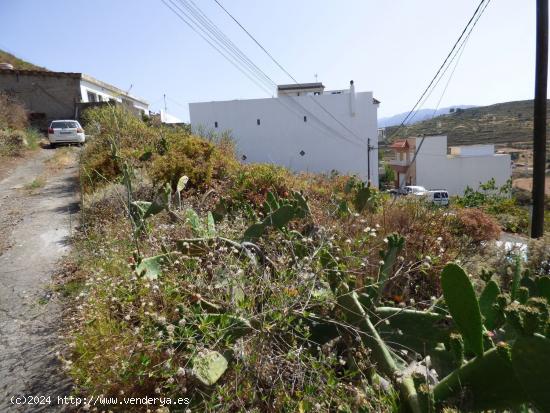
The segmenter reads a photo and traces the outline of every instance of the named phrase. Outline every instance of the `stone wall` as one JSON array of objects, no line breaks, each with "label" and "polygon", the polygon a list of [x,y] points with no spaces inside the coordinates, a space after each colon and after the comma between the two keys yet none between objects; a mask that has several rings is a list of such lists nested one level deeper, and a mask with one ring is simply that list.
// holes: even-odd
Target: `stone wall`
[{"label": "stone wall", "polygon": [[73,119],[75,115],[75,104],[80,101],[80,73],[62,73],[35,71],[0,70],[0,90],[16,98],[24,104],[30,116],[31,122],[42,128],[54,119]]}]

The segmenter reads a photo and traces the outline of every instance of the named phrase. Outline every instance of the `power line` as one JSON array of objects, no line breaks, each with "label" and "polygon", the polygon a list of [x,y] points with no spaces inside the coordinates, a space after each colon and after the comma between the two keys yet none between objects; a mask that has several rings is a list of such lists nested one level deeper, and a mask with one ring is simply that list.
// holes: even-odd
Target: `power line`
[{"label": "power line", "polygon": [[[226,59],[227,61],[264,91],[269,94],[272,93],[265,88],[255,79],[251,77],[251,75],[242,68],[233,60],[227,55],[205,35],[202,33],[183,17],[181,10],[172,0],[168,0],[174,7],[168,4],[167,0],[161,0],[163,4],[164,4],[181,20],[192,30],[197,34]],[[180,11],[176,11],[175,7]]]},{"label": "power line", "polygon": [[[487,0],[482,10],[478,13],[480,7],[486,0],[482,0],[476,9],[473,16],[469,21],[451,50],[450,54],[446,57],[444,62],[428,86],[419,100],[415,105],[409,114],[409,116],[422,99],[422,97],[430,87],[440,72],[442,68],[448,60],[450,55],[455,50],[457,45],[470,25],[473,20],[473,23],[468,33],[449,63],[442,75],[437,82],[436,86],[450,66],[453,60],[459,55],[459,57],[446,85],[443,92],[442,97],[446,90],[454,73],[466,44],[474,28],[487,7],[491,0]],[[403,187],[409,174],[410,168],[415,162],[418,154],[425,140],[425,136],[422,136],[421,140],[418,146],[415,150],[413,157],[405,172],[405,177],[402,183],[399,184],[399,190]],[[404,124],[406,118],[394,133],[390,136],[390,140],[397,133]]]},{"label": "power line", "polygon": [[441,72],[446,65],[449,59],[465,34],[468,29],[470,25],[474,20],[486,0],[481,0],[471,17],[453,46],[434,76],[431,80],[426,88],[423,92],[418,100],[412,108],[396,130],[392,134],[389,139],[393,138],[404,125],[420,103],[431,88],[434,82],[439,76]]},{"label": "power line", "polygon": [[[270,78],[243,53],[200,9],[194,2],[192,6],[184,0],[178,0],[182,6],[187,10],[187,13],[172,0],[169,0],[178,11],[168,5],[165,0],[162,0],[164,4],[191,28],[228,60],[250,79],[253,75],[257,81],[269,86],[277,86],[275,82]],[[335,130],[309,111],[294,99],[294,102],[304,110],[323,127],[331,132],[329,136],[333,135],[353,144],[360,145],[363,143],[356,143]],[[296,113],[281,101],[277,98],[277,102],[293,112]],[[239,67],[239,63],[246,66],[244,68]],[[228,59],[230,55],[233,59]],[[263,91],[267,90],[262,87]],[[244,70],[248,71],[246,74]]]},{"label": "power line", "polygon": [[[295,77],[290,74],[289,71],[284,68],[267,50],[226,8],[217,0],[214,0],[217,5],[249,36],[283,72],[293,80],[295,84],[299,84]],[[359,136],[338,119],[325,107],[313,97],[309,96],[316,105],[317,105],[334,120],[348,132],[355,137],[361,141],[363,141],[363,138]]]},{"label": "power line", "polygon": [[280,69],[284,72],[296,83],[298,83],[298,81],[271,55],[254,37],[231,13],[217,0],[214,0],[217,4],[236,24],[253,40]]},{"label": "power line", "polygon": [[435,88],[446,72],[449,68],[453,61],[457,58],[457,60],[451,72],[442,92],[432,115],[432,119],[434,117],[437,110],[438,109],[443,98],[451,81],[460,61],[470,36],[478,21],[488,6],[491,0],[488,0],[484,7],[478,15],[465,38],[457,51],[454,55],[449,64],[439,79],[434,87]]}]

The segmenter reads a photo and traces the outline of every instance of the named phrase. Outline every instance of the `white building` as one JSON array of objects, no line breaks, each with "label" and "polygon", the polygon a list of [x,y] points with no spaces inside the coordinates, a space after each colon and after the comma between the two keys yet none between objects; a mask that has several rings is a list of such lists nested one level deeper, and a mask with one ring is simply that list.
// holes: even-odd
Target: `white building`
[{"label": "white building", "polygon": [[89,106],[93,106],[99,102],[117,102],[136,114],[149,114],[149,106],[146,101],[131,95],[126,91],[82,73],[58,72],[39,70],[24,70],[0,68],[0,91],[14,97],[24,105],[34,126],[46,127],[52,119],[78,119],[81,109]]},{"label": "white building", "polygon": [[149,105],[145,100],[131,95],[126,91],[124,91],[116,87],[96,79],[86,74],[81,74],[80,82],[81,96],[81,102],[85,103],[96,102],[106,102],[114,100],[130,108],[138,111],[145,115],[149,115]]},{"label": "white building", "polygon": [[[378,186],[377,117],[378,101],[373,98],[372,92],[355,92],[353,82],[350,82],[350,89],[326,91],[324,85],[319,83],[284,85],[278,86],[277,97],[272,98],[192,103],[189,106],[191,124],[194,130],[229,131],[236,142],[238,151],[243,160],[253,162],[262,162],[279,164],[295,171],[326,173],[337,171],[344,174],[356,174],[364,179],[370,178],[373,185]],[[367,143],[370,138],[371,151],[367,151]],[[368,163],[370,157],[370,174],[367,167]]]},{"label": "white building", "polygon": [[[447,148],[447,136],[430,136],[424,138],[423,144],[421,136],[397,141],[390,146],[395,154],[395,158],[389,161],[390,166],[396,171],[396,184],[417,185],[423,186],[428,189],[446,189],[450,195],[462,195],[467,186],[477,189],[481,183],[485,183],[494,177],[497,186],[503,186],[511,177],[511,159],[509,154],[495,154],[494,145],[490,144],[463,146],[458,146]],[[420,147],[415,162],[410,165],[417,147]]]}]

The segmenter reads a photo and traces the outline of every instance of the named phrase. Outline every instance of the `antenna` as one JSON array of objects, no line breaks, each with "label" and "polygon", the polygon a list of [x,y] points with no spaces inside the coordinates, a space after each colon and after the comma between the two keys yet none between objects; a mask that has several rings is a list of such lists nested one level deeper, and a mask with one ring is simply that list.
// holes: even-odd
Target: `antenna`
[{"label": "antenna", "polygon": [[126,95],[129,95],[130,92],[133,86],[133,85],[132,83],[126,92]]},{"label": "antenna", "polygon": [[167,107],[166,98],[166,94],[163,94],[164,104],[164,109],[166,115],[167,112]]},{"label": "antenna", "polygon": [[318,81],[318,74],[316,73],[314,74],[315,80],[316,84]]}]

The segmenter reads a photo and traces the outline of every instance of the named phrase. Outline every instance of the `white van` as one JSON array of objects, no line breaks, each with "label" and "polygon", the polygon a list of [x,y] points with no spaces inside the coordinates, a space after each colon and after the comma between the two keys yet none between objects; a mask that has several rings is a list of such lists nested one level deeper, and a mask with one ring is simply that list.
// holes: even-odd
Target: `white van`
[{"label": "white van", "polygon": [[449,196],[448,191],[444,190],[429,190],[424,194],[429,202],[433,203],[434,205],[443,206],[448,206],[449,204]]}]

